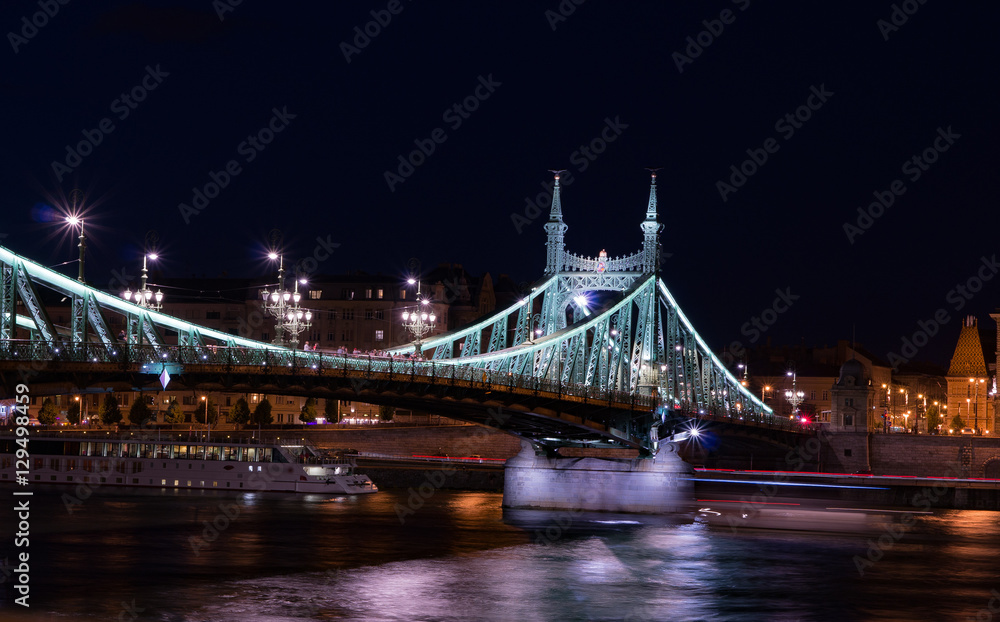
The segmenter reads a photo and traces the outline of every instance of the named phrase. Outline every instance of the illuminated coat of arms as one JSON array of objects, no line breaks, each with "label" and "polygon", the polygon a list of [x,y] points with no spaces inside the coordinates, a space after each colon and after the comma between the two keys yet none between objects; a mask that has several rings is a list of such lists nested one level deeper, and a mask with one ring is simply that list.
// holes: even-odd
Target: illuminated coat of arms
[{"label": "illuminated coat of arms", "polygon": [[596,270],[598,273],[602,273],[606,271],[607,267],[607,255],[606,251],[602,249],[599,254],[598,259]]}]

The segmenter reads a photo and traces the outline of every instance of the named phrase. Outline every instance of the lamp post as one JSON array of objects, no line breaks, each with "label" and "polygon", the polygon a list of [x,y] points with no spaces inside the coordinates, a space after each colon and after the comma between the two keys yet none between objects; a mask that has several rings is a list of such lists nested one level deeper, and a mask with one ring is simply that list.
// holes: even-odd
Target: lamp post
[{"label": "lamp post", "polygon": [[772,386],[766,385],[762,387],[762,396],[761,401],[765,403],[765,392],[769,392],[772,390]]},{"label": "lamp post", "polygon": [[985,383],[985,379],[979,378],[969,378],[969,382],[975,386],[975,401],[973,407],[972,407],[974,419],[974,427],[976,434],[980,433],[978,422],[978,398],[979,386]]},{"label": "lamp post", "polygon": [[796,417],[799,404],[804,400],[804,392],[796,389],[797,376],[794,363],[792,363],[789,370],[786,372],[786,376],[792,377],[792,389],[785,392],[785,395],[792,408],[792,413],[790,417],[792,419]]},{"label": "lamp post", "polygon": [[84,228],[84,220],[76,216],[66,216],[66,222],[72,227],[79,225],[80,230],[79,241],[79,257],[78,280],[81,283],[85,283],[84,272],[85,253],[86,247]]},{"label": "lamp post", "polygon": [[203,404],[205,416],[207,427],[207,431],[206,440],[210,441],[210,422],[207,396],[202,395],[200,398]]},{"label": "lamp post", "polygon": [[122,297],[128,301],[132,301],[136,304],[144,308],[156,311],[161,310],[162,306],[163,295],[162,290],[158,290],[155,294],[147,288],[147,280],[148,276],[147,263],[147,259],[155,261],[159,256],[155,253],[151,253],[143,255],[143,265],[141,277],[141,288],[134,293],[134,302],[133,299],[133,294],[128,288],[122,293]]},{"label": "lamp post", "polygon": [[275,318],[275,337],[272,342],[277,345],[284,345],[286,340],[290,348],[295,349],[298,343],[298,334],[311,327],[312,312],[308,310],[302,309],[299,305],[301,298],[298,288],[300,282],[305,283],[305,279],[295,279],[293,291],[288,291],[285,287],[285,283],[283,263],[283,255],[272,252],[267,256],[272,260],[278,260],[279,264],[278,277],[278,282],[274,290],[269,292],[266,288],[261,291],[263,308]]},{"label": "lamp post", "polygon": [[416,298],[417,304],[416,311],[403,311],[402,315],[403,327],[413,335],[415,342],[415,356],[420,357],[422,353],[421,339],[435,329],[436,316],[430,306],[430,300],[422,298],[420,280],[410,278],[407,282],[411,285],[416,284],[417,288]]}]

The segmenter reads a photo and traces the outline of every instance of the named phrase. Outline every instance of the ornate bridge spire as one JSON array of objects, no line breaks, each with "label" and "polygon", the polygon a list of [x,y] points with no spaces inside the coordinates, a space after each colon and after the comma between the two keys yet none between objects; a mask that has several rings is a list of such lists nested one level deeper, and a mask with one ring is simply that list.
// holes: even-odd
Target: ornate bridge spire
[{"label": "ornate bridge spire", "polygon": [[645,221],[640,226],[644,234],[642,258],[643,273],[648,274],[656,272],[659,268],[660,245],[659,240],[659,234],[664,226],[658,222],[657,203],[656,173],[660,168],[648,169],[651,173],[651,185],[649,199]]},{"label": "ornate bridge spire", "polygon": [[545,274],[554,274],[562,270],[565,247],[564,236],[568,227],[562,220],[560,174],[565,171],[549,171],[554,173],[554,179],[553,194],[549,220],[545,227],[547,234],[547,256]]}]

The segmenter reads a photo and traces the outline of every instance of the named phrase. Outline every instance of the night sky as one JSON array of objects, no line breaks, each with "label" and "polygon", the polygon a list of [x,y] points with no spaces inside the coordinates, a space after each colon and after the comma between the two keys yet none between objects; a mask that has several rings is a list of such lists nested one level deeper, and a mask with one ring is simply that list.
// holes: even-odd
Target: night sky
[{"label": "night sky", "polygon": [[[995,3],[902,2],[805,3],[746,0],[690,3],[612,2],[298,2],[72,2],[4,1],[0,21],[6,36],[1,81],[5,113],[0,244],[49,265],[74,259],[76,250],[58,212],[82,197],[88,236],[87,279],[103,287],[120,271],[135,274],[146,232],[157,231],[162,276],[265,276],[269,231],[280,228],[288,261],[315,255],[319,239],[340,245],[317,268],[323,274],[359,270],[403,277],[413,256],[427,269],[450,260],[474,272],[509,273],[516,281],[535,280],[544,271],[544,220],[525,204],[543,192],[549,169],[568,169],[573,181],[562,191],[568,247],[574,253],[622,255],[637,251],[649,188],[648,167],[658,167],[664,279],[695,326],[716,350],[735,340],[754,346],[755,332],[742,327],[775,303],[777,289],[798,297],[756,340],[830,345],[852,335],[883,359],[941,308],[948,319],[916,357],[945,365],[967,312],[992,329],[987,313],[998,307],[996,265],[981,262],[997,254],[997,36],[1000,6]],[[981,268],[988,281],[965,298],[955,289]],[[214,178],[228,183],[199,210],[194,200]],[[859,219],[878,192],[889,205]],[[399,168],[420,144],[433,153],[412,156],[419,166]],[[751,173],[733,180],[733,166]],[[73,262],[59,269],[75,276]]]}]

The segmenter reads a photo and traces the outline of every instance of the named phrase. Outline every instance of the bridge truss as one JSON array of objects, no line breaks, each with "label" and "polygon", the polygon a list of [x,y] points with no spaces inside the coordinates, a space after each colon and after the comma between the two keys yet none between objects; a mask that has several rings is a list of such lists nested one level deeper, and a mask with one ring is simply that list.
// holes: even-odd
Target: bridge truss
[{"label": "bridge truss", "polygon": [[[46,361],[137,369],[142,373],[157,374],[169,369],[173,375],[204,366],[226,373],[332,373],[386,382],[390,393],[407,377],[439,387],[459,383],[471,391],[545,394],[561,409],[572,401],[587,404],[601,402],[618,413],[588,427],[583,406],[571,418],[576,428],[585,427],[608,442],[655,452],[660,425],[685,417],[702,417],[788,430],[790,425],[741,384],[699,336],[661,279],[656,177],[654,172],[645,219],[640,225],[644,236],[642,249],[631,255],[609,259],[603,251],[593,258],[566,252],[559,178],[556,174],[549,220],[545,276],[517,303],[467,327],[395,349],[388,358],[334,356],[324,353],[300,352],[207,328],[143,307],[88,286],[0,247],[0,362]],[[69,326],[56,326],[48,316],[38,291],[41,286],[72,300]],[[124,337],[113,334],[108,314],[119,314],[125,324]],[[557,448],[564,443],[549,430],[548,437],[531,441]],[[168,343],[164,334],[176,334],[176,343]],[[417,351],[417,360],[402,358]]]}]

